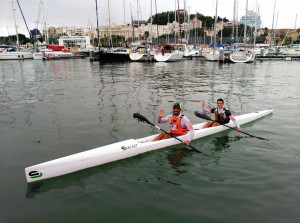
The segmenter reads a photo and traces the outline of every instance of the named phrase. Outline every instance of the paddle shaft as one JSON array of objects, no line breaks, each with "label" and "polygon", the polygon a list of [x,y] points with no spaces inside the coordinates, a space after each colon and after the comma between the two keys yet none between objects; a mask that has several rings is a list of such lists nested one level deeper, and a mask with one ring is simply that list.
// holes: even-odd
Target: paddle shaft
[{"label": "paddle shaft", "polygon": [[[167,134],[173,138],[174,138],[183,143],[184,143],[184,141],[171,134],[163,129],[162,129],[158,126],[157,126],[152,123],[148,123],[151,125]],[[189,147],[200,153],[203,153],[201,152],[194,147],[190,145],[186,145]]]},{"label": "paddle shaft", "polygon": [[[251,137],[257,138],[263,140],[269,140],[261,137],[260,137],[252,135],[243,131],[238,131],[240,132],[247,135]],[[231,129],[236,130],[236,128],[234,128],[225,124],[222,124],[217,121],[210,119],[210,121],[218,123],[221,125],[225,126]]]}]

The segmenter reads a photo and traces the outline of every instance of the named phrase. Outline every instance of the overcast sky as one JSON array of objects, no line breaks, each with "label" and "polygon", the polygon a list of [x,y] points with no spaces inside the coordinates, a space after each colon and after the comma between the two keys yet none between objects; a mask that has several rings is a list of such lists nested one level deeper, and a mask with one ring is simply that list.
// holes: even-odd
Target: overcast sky
[{"label": "overcast sky", "polygon": [[[39,22],[46,18],[48,26],[71,26],[84,27],[91,26],[96,27],[96,7],[95,0],[44,0],[46,8],[46,16],[41,12]],[[110,0],[110,15],[109,17],[108,0],[98,0],[99,26],[108,24],[110,17],[111,23],[121,24],[130,23],[132,13],[133,19],[147,20],[151,14],[151,0]],[[273,28],[294,28],[296,23],[296,28],[300,28],[300,0],[276,0],[274,20]],[[157,12],[172,11],[177,9],[179,1],[179,7],[184,9],[184,2],[186,2],[186,9],[192,14],[198,12],[206,16],[214,16],[215,12],[216,0],[160,0],[156,0]],[[0,36],[15,35],[14,21],[11,0],[0,0]],[[274,9],[274,0],[248,0],[248,10],[255,10],[259,5],[259,11],[262,18],[262,26],[272,28],[273,15]],[[32,29],[36,28],[36,21],[38,20],[39,4],[40,0],[19,0],[21,7],[29,28]],[[234,0],[218,0],[218,16],[232,20],[233,16],[233,10]],[[19,33],[29,36],[16,0],[14,0],[15,14]],[[238,18],[245,14],[246,4],[246,0],[238,0]],[[152,14],[156,13],[155,0],[152,0]],[[136,6],[139,1],[139,7]]]}]

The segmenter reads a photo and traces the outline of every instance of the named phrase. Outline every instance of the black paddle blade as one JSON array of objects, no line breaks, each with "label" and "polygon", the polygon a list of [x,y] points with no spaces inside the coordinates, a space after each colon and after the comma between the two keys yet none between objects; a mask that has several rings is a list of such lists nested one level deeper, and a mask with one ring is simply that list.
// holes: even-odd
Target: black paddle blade
[{"label": "black paddle blade", "polygon": [[194,112],[194,113],[197,117],[207,120],[212,121],[212,120],[209,116],[204,113],[200,113],[197,111]]},{"label": "black paddle blade", "polygon": [[133,117],[139,121],[140,122],[147,123],[148,124],[152,124],[150,121],[140,114],[139,113],[135,113],[134,112]]}]

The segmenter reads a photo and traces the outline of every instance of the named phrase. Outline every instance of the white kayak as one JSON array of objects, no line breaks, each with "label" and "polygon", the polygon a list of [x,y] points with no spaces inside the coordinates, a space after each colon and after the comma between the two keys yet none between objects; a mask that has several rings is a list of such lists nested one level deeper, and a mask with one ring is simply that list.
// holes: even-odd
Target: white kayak
[{"label": "white kayak", "polygon": [[[55,177],[78,171],[88,168],[123,159],[135,156],[139,154],[182,143],[176,139],[172,138],[158,141],[152,141],[158,134],[139,139],[131,139],[96,148],[87,151],[64,157],[32,166],[25,168],[25,174],[28,183]],[[229,129],[225,126],[220,126],[202,129],[204,123],[193,125],[195,132],[194,140]],[[238,121],[240,125],[250,122],[274,112],[272,108],[267,110],[236,116],[235,117]],[[182,140],[186,140],[188,137],[189,134],[177,137]],[[235,127],[234,123],[231,120],[226,126]]]}]

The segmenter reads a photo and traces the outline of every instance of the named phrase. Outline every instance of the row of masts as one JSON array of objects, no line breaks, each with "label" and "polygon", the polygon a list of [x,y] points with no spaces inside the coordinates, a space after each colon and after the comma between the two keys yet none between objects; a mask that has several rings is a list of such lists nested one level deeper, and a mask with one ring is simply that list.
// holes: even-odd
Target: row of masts
[{"label": "row of masts", "polygon": [[[112,37],[111,28],[111,24],[110,5],[110,0],[107,0],[108,8],[108,20],[109,26],[110,46],[113,47]],[[96,9],[97,28],[96,29],[97,31],[98,47],[100,47],[100,42],[99,27],[98,8],[98,4],[97,0],[95,0],[96,8]],[[151,0],[151,4],[150,8],[151,10],[150,15],[151,13],[150,22],[150,29],[151,31],[149,32],[150,38],[151,41],[152,39],[152,26],[153,22],[152,9],[152,4],[153,6],[152,0]],[[177,10],[175,10],[175,22],[178,15],[179,30],[179,34],[180,42],[182,43],[181,27],[180,22],[179,12],[176,15]],[[140,21],[139,17],[140,5],[139,0],[137,0],[137,16],[138,28],[139,26],[139,21]],[[125,0],[123,0],[124,10],[124,34],[125,32],[125,27],[126,23],[125,18]],[[140,42],[140,37],[139,32],[137,36],[137,41]],[[156,15],[157,13],[157,7],[156,0],[155,1]],[[175,30],[175,43],[176,41],[176,35],[177,37],[176,28]],[[178,10],[179,11],[179,0],[177,0]],[[134,30],[134,26],[133,29],[133,37],[135,37]],[[131,14],[131,19],[133,24],[133,18]],[[158,24],[156,24],[157,26],[157,34],[158,32]],[[131,4],[130,2],[130,8],[132,12],[131,6]],[[176,0],[175,1],[175,9],[176,7]],[[184,5],[186,1],[184,0]]]}]

